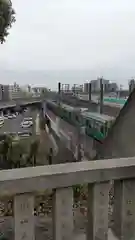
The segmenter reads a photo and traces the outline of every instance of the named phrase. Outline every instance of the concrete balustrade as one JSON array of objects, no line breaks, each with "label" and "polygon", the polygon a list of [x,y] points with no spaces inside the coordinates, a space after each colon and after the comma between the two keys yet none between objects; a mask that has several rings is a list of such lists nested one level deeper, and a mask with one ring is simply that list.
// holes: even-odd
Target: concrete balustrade
[{"label": "concrete balustrade", "polygon": [[[86,240],[112,240],[116,239],[108,234],[108,209],[109,199],[110,181],[115,180],[113,181],[121,180],[121,185],[120,200],[121,206],[118,213],[122,216],[116,221],[120,234],[119,239],[126,240],[135,239],[135,181],[135,158],[129,158],[127,159],[114,159],[86,162],[71,163],[38,167],[31,167],[20,169],[4,170],[0,172],[0,196],[14,196],[14,207],[15,229],[15,240],[20,240],[24,239],[31,240],[35,240],[34,211],[34,196],[39,192],[43,192],[47,189],[53,189],[53,239],[58,240],[74,240],[73,233],[74,226],[73,219],[73,191],[72,186],[76,184],[84,184],[88,183],[88,198],[87,203],[88,207],[87,218],[88,222],[87,225]],[[76,238],[82,240],[85,238]]]}]

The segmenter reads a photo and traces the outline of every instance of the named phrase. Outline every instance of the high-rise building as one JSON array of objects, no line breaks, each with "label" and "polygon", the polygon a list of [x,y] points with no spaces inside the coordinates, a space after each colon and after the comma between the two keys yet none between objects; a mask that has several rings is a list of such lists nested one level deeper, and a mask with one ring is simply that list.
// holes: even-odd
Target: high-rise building
[{"label": "high-rise building", "polygon": [[[102,80],[104,92],[116,92],[118,89],[117,83],[113,82],[111,83],[109,80],[103,79]],[[91,86],[92,92],[99,92],[100,90],[100,78],[96,79],[98,80],[92,80],[91,82]]]},{"label": "high-rise building", "polygon": [[89,91],[89,83],[84,83],[84,93],[88,93]]},{"label": "high-rise building", "polygon": [[4,101],[8,101],[10,99],[9,92],[9,85],[2,85],[1,83],[0,88],[0,100]]}]

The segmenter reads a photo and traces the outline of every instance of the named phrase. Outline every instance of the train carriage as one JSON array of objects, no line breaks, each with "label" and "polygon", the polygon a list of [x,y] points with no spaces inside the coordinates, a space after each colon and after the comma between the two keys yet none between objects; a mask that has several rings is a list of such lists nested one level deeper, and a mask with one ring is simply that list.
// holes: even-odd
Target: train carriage
[{"label": "train carriage", "polygon": [[73,107],[62,103],[58,104],[55,102],[49,101],[47,107],[55,114],[62,118],[64,120],[77,127],[80,127],[85,126],[85,131],[87,135],[95,139],[100,141],[102,140],[107,136],[109,128],[111,127],[115,119],[115,118],[110,116],[94,112],[90,112],[87,108]]},{"label": "train carriage", "polygon": [[86,128],[86,134],[98,140],[102,140],[107,136],[109,128],[111,127],[115,119],[113,117],[106,115],[98,113],[88,112],[84,112],[81,114],[82,116],[83,127],[84,125]]}]

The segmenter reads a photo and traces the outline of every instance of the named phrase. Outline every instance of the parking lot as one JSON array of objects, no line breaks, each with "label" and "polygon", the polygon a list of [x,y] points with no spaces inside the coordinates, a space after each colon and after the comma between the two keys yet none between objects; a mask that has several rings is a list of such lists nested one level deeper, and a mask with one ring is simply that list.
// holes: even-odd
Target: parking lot
[{"label": "parking lot", "polygon": [[[28,111],[21,113],[23,114],[16,115],[16,117],[11,119],[4,119],[4,123],[0,128],[0,133],[9,132],[17,132],[15,133],[21,132],[25,132],[27,130],[32,131],[33,134],[35,134],[35,120],[37,116],[38,111],[34,110],[31,110],[30,108],[28,109],[26,110]],[[33,121],[33,126],[29,128],[22,128],[21,123],[22,122],[24,118],[26,118],[27,117],[32,117]],[[10,116],[10,113],[9,114]]]}]

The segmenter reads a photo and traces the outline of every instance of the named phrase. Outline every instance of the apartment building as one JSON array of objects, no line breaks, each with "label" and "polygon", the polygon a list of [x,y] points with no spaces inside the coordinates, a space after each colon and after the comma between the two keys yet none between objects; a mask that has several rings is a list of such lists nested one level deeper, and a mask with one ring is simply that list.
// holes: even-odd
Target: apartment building
[{"label": "apartment building", "polygon": [[[113,82],[108,81],[110,80],[102,79],[103,86],[104,92],[116,92],[118,89],[117,83]],[[92,92],[99,92],[100,90],[100,78],[96,79],[98,80],[92,80],[91,83],[91,88]]]}]

